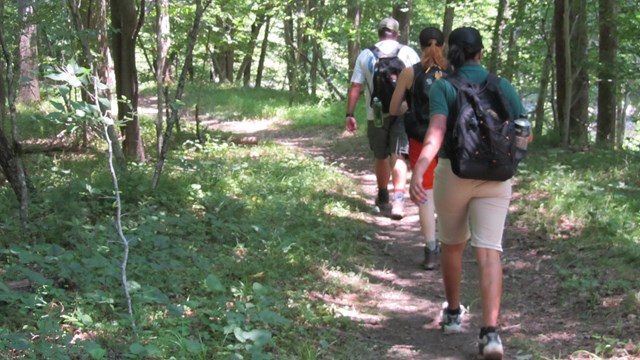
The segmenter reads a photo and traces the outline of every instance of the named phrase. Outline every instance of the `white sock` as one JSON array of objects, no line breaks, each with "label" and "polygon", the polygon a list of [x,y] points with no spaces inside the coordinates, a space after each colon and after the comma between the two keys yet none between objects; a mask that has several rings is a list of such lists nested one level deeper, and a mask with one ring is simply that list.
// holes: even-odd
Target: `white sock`
[{"label": "white sock", "polygon": [[437,248],[437,241],[435,240],[429,240],[431,241],[426,241],[426,244],[425,244],[428,249],[433,251],[434,250]]}]

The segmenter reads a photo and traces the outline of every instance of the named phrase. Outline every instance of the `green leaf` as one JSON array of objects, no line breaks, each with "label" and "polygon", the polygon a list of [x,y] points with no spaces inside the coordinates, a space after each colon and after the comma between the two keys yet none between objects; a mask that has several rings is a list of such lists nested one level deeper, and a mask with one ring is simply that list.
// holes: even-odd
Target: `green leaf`
[{"label": "green leaf", "polygon": [[248,340],[252,341],[255,344],[260,346],[269,343],[271,340],[272,336],[271,332],[266,330],[260,329],[255,329],[247,332],[239,328],[235,328],[234,334],[237,340],[244,343]]},{"label": "green leaf", "polygon": [[86,341],[88,342],[83,342],[82,345],[84,348],[90,355],[92,359],[102,359],[104,358],[106,354],[106,350],[96,343],[91,341]]},{"label": "green leaf", "polygon": [[100,115],[99,120],[108,126],[110,126],[114,125],[114,121],[111,117],[107,116],[101,116]]},{"label": "green leaf", "polygon": [[186,347],[188,352],[192,354],[202,353],[203,348],[202,344],[198,341],[193,340],[189,339],[186,339],[185,342]]},{"label": "green leaf", "polygon": [[51,73],[53,74],[49,74],[45,75],[45,77],[54,81],[65,81],[66,77],[63,74],[59,73]]},{"label": "green leaf", "polygon": [[129,290],[131,293],[136,292],[142,289],[142,286],[138,282],[131,280],[132,281],[127,281],[127,286]]},{"label": "green leaf", "polygon": [[177,316],[182,316],[184,313],[184,307],[180,305],[168,304],[167,307],[168,312],[169,310],[169,315],[179,317]]},{"label": "green leaf", "polygon": [[290,320],[270,310],[263,310],[258,313],[258,317],[259,317],[261,321],[268,325],[285,325],[290,323]]},{"label": "green leaf", "polygon": [[92,320],[91,316],[87,315],[88,314],[83,314],[79,316],[79,320],[85,325],[89,325],[93,324],[93,320]]},{"label": "green leaf", "polygon": [[208,289],[215,292],[223,292],[226,290],[225,289],[218,277],[212,274],[211,274],[209,275],[208,275],[205,281],[205,284]]},{"label": "green leaf", "polygon": [[107,108],[111,108],[111,103],[110,99],[103,97],[99,97],[98,100],[101,105]]},{"label": "green leaf", "polygon": [[179,101],[175,101],[170,104],[170,107],[175,110],[180,110],[184,108],[185,106],[185,104],[183,102]]},{"label": "green leaf", "polygon": [[147,349],[141,344],[137,342],[130,345],[129,350],[132,354],[139,355],[143,356],[147,354]]},{"label": "green leaf", "polygon": [[53,107],[61,112],[66,113],[66,109],[64,105],[62,103],[56,102],[51,102],[51,104]]},{"label": "green leaf", "polygon": [[31,346],[31,342],[23,337],[16,336],[11,339],[11,343],[10,345],[12,349],[21,351],[28,350]]},{"label": "green leaf", "polygon": [[29,269],[23,269],[23,273],[34,283],[41,285],[49,285],[53,284],[53,281],[44,277],[43,275],[37,272],[33,271]]}]

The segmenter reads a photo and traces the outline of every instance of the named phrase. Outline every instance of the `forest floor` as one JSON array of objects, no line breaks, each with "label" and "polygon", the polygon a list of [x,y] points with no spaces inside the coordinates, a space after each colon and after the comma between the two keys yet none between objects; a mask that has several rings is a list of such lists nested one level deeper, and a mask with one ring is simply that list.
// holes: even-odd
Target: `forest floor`
[{"label": "forest floor", "polygon": [[[362,274],[344,279],[354,291],[330,298],[318,293],[318,300],[331,303],[344,315],[358,323],[358,334],[350,334],[371,345],[365,349],[355,349],[354,359],[457,359],[475,359],[477,355],[477,340],[480,317],[477,269],[471,246],[466,247],[463,268],[463,304],[470,309],[461,334],[444,336],[439,328],[441,305],[444,300],[440,270],[428,271],[422,269],[423,241],[419,229],[417,208],[407,197],[405,217],[398,222],[374,210],[373,201],[376,191],[370,154],[365,137],[350,136],[338,126],[307,130],[292,130],[286,127],[286,122],[276,120],[225,122],[211,120],[205,126],[235,134],[249,143],[271,141],[290,146],[337,166],[360,185],[362,198],[371,206],[372,211],[359,215],[375,226],[377,236],[371,240],[374,266],[363,270]],[[500,319],[501,336],[505,347],[505,359],[599,359],[585,351],[606,345],[608,340],[594,335],[616,334],[629,323],[615,310],[620,299],[611,299],[595,307],[577,299],[581,297],[561,289],[552,251],[545,245],[549,240],[531,233],[510,214],[505,232],[503,261],[504,275],[503,296]],[[517,209],[519,203],[526,200],[519,194],[516,179],[511,210]],[[622,352],[607,358],[633,359]],[[632,321],[631,333],[638,332],[637,319]]]}]

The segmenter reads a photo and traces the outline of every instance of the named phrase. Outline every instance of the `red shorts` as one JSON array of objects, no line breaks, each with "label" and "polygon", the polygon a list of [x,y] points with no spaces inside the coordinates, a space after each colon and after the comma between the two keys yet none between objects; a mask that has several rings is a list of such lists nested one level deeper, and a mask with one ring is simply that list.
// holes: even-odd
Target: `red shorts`
[{"label": "red shorts", "polygon": [[[438,161],[437,155],[430,164],[427,170],[423,175],[422,184],[423,188],[427,190],[433,189],[434,177],[434,172]],[[422,143],[414,139],[410,138],[409,141],[409,160],[411,168],[413,169],[416,163],[422,149]]]}]

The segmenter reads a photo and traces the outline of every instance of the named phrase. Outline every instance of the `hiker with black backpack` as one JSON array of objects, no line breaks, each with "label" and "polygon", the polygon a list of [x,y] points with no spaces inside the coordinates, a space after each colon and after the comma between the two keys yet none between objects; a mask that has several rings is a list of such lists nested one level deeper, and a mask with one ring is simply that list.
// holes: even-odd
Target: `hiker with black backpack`
[{"label": "hiker with black backpack", "polygon": [[[378,27],[379,42],[361,52],[356,61],[347,98],[347,108],[345,127],[347,131],[354,132],[358,129],[354,112],[361,91],[364,90],[367,114],[367,137],[375,159],[374,168],[378,190],[375,203],[382,211],[391,211],[391,219],[401,220],[404,216],[404,196],[407,177],[407,166],[405,159],[408,154],[408,141],[402,116],[398,117],[389,115],[389,106],[399,73],[403,68],[411,66],[421,59],[411,47],[398,43],[399,22],[388,16],[381,21]],[[393,191],[390,202],[388,187],[391,176]]]},{"label": "hiker with black backpack", "polygon": [[[448,66],[443,54],[444,50],[444,35],[439,29],[432,27],[426,27],[419,33],[419,42],[421,50],[421,61],[401,71],[391,102],[390,111],[391,115],[401,115],[403,108],[403,103],[406,99],[407,111],[404,115],[405,128],[409,139],[409,162],[412,170],[422,149],[422,145],[429,123],[429,90],[435,81],[445,76]],[[428,199],[426,202],[419,204],[419,221],[425,242],[423,267],[427,270],[432,270],[436,268],[439,249],[436,237],[436,231],[435,208],[433,202],[433,193],[434,171],[437,164],[437,158],[434,158],[424,174],[422,180],[422,186],[426,191]]]},{"label": "hiker with black backpack", "polygon": [[460,302],[463,252],[467,241],[474,247],[479,273],[482,316],[478,344],[480,355],[485,359],[503,359],[503,347],[498,331],[498,320],[501,300],[503,276],[501,260],[503,231],[511,197],[511,177],[519,159],[513,142],[515,117],[525,113],[520,98],[510,82],[490,74],[479,64],[483,51],[482,37],[475,28],[463,27],[454,30],[449,36],[448,60],[454,71],[447,78],[436,81],[430,91],[430,124],[410,184],[410,197],[417,205],[429,200],[422,184],[422,177],[431,162],[438,156],[438,164],[435,171],[434,199],[438,220],[438,234],[441,245],[441,268],[446,301],[443,305],[440,326],[445,334],[460,332],[466,309]]}]

